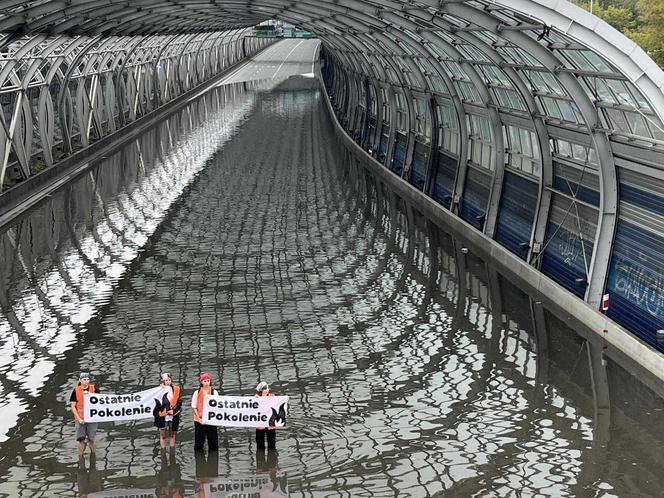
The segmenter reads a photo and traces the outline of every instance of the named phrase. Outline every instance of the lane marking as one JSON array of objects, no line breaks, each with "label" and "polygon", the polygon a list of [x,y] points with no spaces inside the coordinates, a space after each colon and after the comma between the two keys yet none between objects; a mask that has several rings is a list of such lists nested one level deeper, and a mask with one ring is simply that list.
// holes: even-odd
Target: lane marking
[{"label": "lane marking", "polygon": [[312,56],[311,69],[311,73],[314,74],[315,72],[315,65],[317,50],[317,49],[320,42],[319,40],[315,45],[314,43],[314,48]]},{"label": "lane marking", "polygon": [[264,57],[268,55],[272,51],[279,48],[280,42],[277,42],[264,51],[258,54],[252,58],[247,61],[242,65],[235,71],[229,75],[219,82],[216,86],[220,86],[228,82],[232,78],[236,76],[241,70],[248,69],[254,63],[254,67],[258,67],[257,62],[262,62],[259,57]]},{"label": "lane marking", "polygon": [[272,78],[273,79],[275,79],[277,74],[282,67],[287,61],[290,56],[297,48],[300,45],[305,41],[303,40],[302,39],[286,56],[286,57],[277,69],[274,74]]}]

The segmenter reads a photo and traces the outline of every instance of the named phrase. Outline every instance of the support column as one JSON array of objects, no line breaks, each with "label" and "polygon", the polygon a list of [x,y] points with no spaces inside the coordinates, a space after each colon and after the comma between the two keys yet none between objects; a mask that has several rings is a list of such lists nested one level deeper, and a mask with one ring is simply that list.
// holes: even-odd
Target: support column
[{"label": "support column", "polygon": [[427,196],[432,196],[434,188],[436,175],[438,170],[439,146],[439,136],[440,126],[437,112],[438,108],[436,100],[433,95],[428,101],[431,118],[431,133],[430,152],[427,165],[425,181],[423,191]]}]

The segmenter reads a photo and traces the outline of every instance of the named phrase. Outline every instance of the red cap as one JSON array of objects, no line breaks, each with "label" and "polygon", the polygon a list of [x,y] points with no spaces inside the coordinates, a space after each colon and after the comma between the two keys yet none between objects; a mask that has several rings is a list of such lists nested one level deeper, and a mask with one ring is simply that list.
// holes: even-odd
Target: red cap
[{"label": "red cap", "polygon": [[211,381],[211,375],[208,373],[204,373],[200,375],[200,382],[207,380]]}]

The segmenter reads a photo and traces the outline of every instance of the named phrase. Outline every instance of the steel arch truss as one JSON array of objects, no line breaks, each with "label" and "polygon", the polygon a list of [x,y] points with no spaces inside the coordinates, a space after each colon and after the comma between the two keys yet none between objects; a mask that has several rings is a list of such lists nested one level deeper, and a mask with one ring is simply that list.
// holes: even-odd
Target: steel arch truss
[{"label": "steel arch truss", "polygon": [[[317,29],[325,44],[324,79],[341,122],[356,142],[394,172],[597,308],[606,291],[619,298],[612,317],[658,348],[656,329],[664,326],[664,280],[661,276],[664,268],[657,260],[664,255],[664,174],[663,75],[639,49],[598,20],[567,4],[555,11],[536,1],[520,1],[521,11],[490,1],[381,3],[338,0],[309,25],[300,17],[299,23]],[[608,41],[608,36],[620,40],[616,45]]]},{"label": "steel arch truss", "polygon": [[[117,127],[182,91],[205,74],[211,59],[195,55],[223,42],[215,33],[278,18],[317,33],[324,43],[324,78],[342,124],[356,141],[398,175],[595,307],[607,290],[619,299],[608,314],[656,346],[656,330],[664,327],[664,74],[639,47],[598,19],[563,0],[224,0],[165,2],[137,0],[130,4],[116,0],[87,0],[23,2],[0,0],[0,32],[7,33],[0,46],[11,47],[13,64],[31,54],[45,68],[30,75],[57,96],[38,100],[40,121],[35,126],[27,116],[34,101],[15,88],[3,100],[3,155],[11,149],[21,175],[30,174],[27,162],[35,146],[24,130],[36,127],[51,147],[43,159],[51,162],[56,141],[62,142],[64,151],[89,142],[112,125],[112,109],[117,110]],[[30,86],[28,65],[17,72],[2,69],[0,89]],[[154,35],[141,42],[124,35]],[[51,70],[60,56],[69,62]],[[34,52],[54,51],[42,60]],[[147,63],[159,54],[164,64]],[[35,33],[31,38],[17,39],[24,33]]]},{"label": "steel arch truss", "polygon": [[265,38],[246,37],[249,31],[245,28],[218,32],[145,36],[59,36],[55,38],[40,34],[8,40],[0,55],[0,184],[4,187],[26,179],[75,151],[87,146],[198,86],[247,56],[254,54],[272,40]]}]

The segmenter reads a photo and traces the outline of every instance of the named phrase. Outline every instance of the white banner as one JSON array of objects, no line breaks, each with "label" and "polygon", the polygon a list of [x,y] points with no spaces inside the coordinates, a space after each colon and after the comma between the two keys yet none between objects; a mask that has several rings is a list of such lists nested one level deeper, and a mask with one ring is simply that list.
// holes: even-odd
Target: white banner
[{"label": "white banner", "polygon": [[84,404],[84,420],[89,423],[118,421],[125,421],[145,419],[153,417],[153,410],[155,406],[155,400],[161,400],[164,394],[170,394],[172,388],[163,386],[159,386],[154,388],[131,394],[120,395],[112,394],[99,394],[91,393],[85,395]]},{"label": "white banner", "polygon": [[203,489],[205,498],[224,498],[255,497],[267,498],[270,497],[289,497],[287,475],[276,474],[275,476],[256,476],[244,478],[220,478],[205,482]]},{"label": "white banner", "polygon": [[154,490],[148,489],[116,489],[118,490],[113,490],[97,492],[87,494],[87,498],[158,498]]},{"label": "white banner", "polygon": [[259,397],[237,396],[209,396],[205,397],[202,416],[203,423],[216,426],[261,428],[272,427],[280,428],[285,426],[288,409],[288,396],[263,396]]}]

